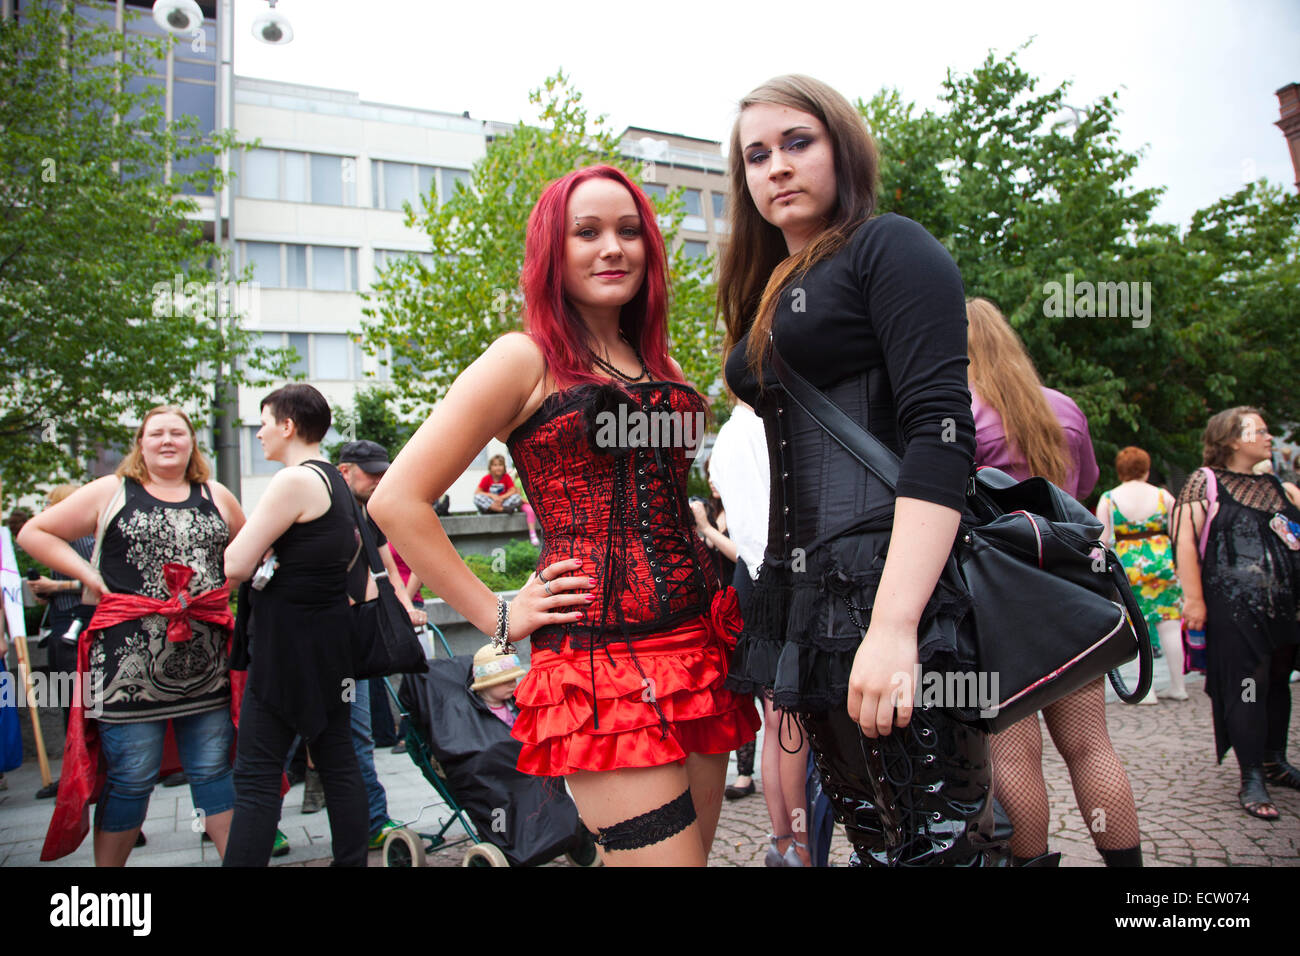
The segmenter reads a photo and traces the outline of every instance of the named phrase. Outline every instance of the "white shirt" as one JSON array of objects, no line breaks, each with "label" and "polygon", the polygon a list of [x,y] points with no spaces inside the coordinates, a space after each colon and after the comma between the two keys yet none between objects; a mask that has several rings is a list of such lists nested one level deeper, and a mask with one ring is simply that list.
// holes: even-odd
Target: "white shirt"
[{"label": "white shirt", "polygon": [[766,438],[762,422],[748,406],[737,405],[726,423],[720,428],[709,459],[709,475],[721,498],[726,515],[728,534],[737,546],[739,557],[744,561],[752,579],[757,577],[767,542],[770,479]]}]

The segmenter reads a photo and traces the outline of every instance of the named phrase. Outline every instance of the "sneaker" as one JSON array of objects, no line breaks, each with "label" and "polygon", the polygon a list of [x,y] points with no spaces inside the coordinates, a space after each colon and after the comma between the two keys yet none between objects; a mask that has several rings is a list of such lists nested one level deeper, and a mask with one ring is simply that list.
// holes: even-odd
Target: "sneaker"
[{"label": "sneaker", "polygon": [[1146,706],[1156,705],[1160,702],[1154,689],[1151,689],[1148,695],[1138,702],[1139,706]]},{"label": "sneaker", "polygon": [[287,855],[291,849],[289,842],[285,834],[277,828],[271,854],[272,857],[281,857]]},{"label": "sneaker", "polygon": [[371,835],[368,845],[368,849],[373,850],[377,850],[383,847],[387,834],[393,830],[402,828],[403,825],[389,818],[372,837]]},{"label": "sneaker", "polygon": [[407,745],[405,739],[399,741],[392,747],[391,752],[395,754],[402,754],[407,753]]}]

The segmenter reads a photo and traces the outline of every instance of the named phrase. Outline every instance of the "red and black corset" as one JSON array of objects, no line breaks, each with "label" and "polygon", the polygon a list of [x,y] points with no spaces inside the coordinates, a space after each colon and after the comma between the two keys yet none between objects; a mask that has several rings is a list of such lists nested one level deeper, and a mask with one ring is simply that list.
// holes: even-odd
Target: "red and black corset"
[{"label": "red and black corset", "polygon": [[532,646],[559,651],[566,637],[574,648],[600,647],[612,640],[632,641],[708,613],[718,582],[689,508],[686,487],[695,448],[686,447],[687,438],[698,444],[703,436],[705,402],[690,386],[668,382],[648,382],[625,385],[579,385],[553,394],[510,436],[508,447],[545,537],[539,569],[560,560],[580,558],[584,573],[597,579],[596,600],[587,608],[585,622],[539,628],[532,636]]}]

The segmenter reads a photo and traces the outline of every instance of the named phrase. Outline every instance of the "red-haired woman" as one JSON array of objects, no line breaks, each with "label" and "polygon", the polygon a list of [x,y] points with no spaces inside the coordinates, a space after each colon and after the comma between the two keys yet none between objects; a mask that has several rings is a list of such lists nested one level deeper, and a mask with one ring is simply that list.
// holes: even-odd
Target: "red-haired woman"
[{"label": "red-haired woman", "polygon": [[[577,170],[546,187],[529,218],[523,275],[526,334],[506,334],[464,371],[391,467],[370,501],[370,512],[419,576],[479,629],[503,641],[532,636],[532,668],[515,695],[521,711],[512,733],[524,743],[519,769],[538,775],[565,776],[580,811],[610,864],[704,865],[716,827],[729,752],[754,737],[759,722],[750,702],[724,689],[731,636],[738,627],[733,591],[722,592],[688,506],[685,482],[707,406],[667,353],[667,260],[653,210],[643,193],[615,168],[599,166]],[[543,529],[545,543],[537,574],[509,604],[495,595],[461,562],[431,507],[494,434],[507,443]]]},{"label": "red-haired woman", "polygon": [[[1183,651],[1181,634],[1182,592],[1177,580],[1169,524],[1175,501],[1169,492],[1150,483],[1150,455],[1140,447],[1127,446],[1116,455],[1116,472],[1122,484],[1102,494],[1096,513],[1103,524],[1103,541],[1111,542],[1126,571],[1151,633],[1156,634],[1165,653],[1170,675],[1169,689],[1163,694],[1166,699],[1185,701],[1189,699],[1185,688]],[[1157,704],[1159,700],[1153,687],[1142,704]]]}]

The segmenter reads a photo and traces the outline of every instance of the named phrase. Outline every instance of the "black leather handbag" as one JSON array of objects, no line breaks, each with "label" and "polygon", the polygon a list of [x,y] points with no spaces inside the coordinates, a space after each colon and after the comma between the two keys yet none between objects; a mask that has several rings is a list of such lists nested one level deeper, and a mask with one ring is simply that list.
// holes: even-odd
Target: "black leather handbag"
[{"label": "black leather handbag", "polygon": [[[998,469],[987,467],[974,472],[968,485],[966,507],[945,574],[948,584],[972,597],[972,627],[958,629],[960,657],[976,662],[981,687],[997,688],[991,705],[950,711],[954,718],[996,733],[1106,674],[1122,700],[1134,704],[1148,694],[1152,677],[1152,653],[1148,629],[1118,557],[1100,542],[1102,523],[1071,496],[1041,476],[1018,482]],[[773,344],[772,365],[790,398],[891,491],[896,490],[900,464],[898,456],[784,362]],[[1136,657],[1140,659],[1138,686],[1130,692],[1117,668]]]},{"label": "black leather handbag", "polygon": [[354,676],[358,679],[386,676],[401,673],[425,673],[428,669],[426,658],[406,610],[401,604],[381,560],[369,520],[353,498],[356,519],[371,574],[377,584],[378,596],[374,599],[356,604],[352,607],[354,628],[353,649]]}]

